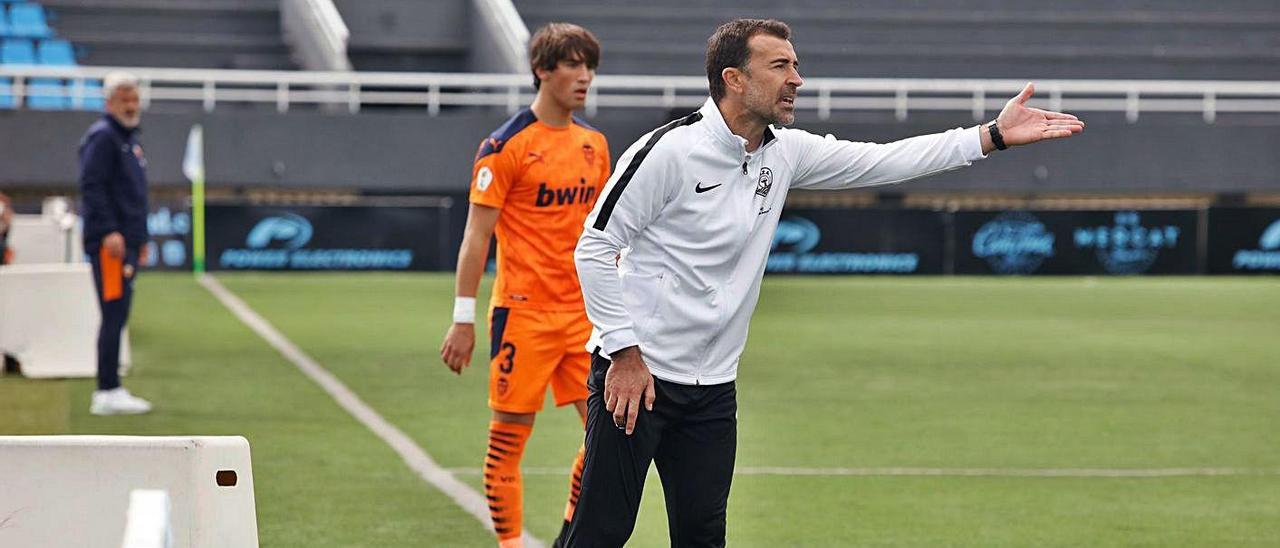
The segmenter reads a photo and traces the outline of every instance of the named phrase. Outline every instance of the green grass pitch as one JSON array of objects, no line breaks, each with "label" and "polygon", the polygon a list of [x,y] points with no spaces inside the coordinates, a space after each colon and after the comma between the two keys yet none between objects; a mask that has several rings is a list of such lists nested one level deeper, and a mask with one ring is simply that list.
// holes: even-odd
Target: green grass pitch
[{"label": "green grass pitch", "polygon": [[[1276,546],[1280,535],[1280,290],[1273,278],[798,278],[767,278],[739,375],[739,468],[845,469],[1109,469],[1228,468],[1258,471],[1255,475],[1140,478],[975,476],[738,475],[729,505],[729,544],[740,546]],[[81,433],[163,435],[244,434],[252,444],[260,536],[263,546],[491,546],[488,529],[416,477],[390,450],[184,274],[150,274],[140,280],[131,327],[136,365],[126,385],[158,405],[155,414],[137,417],[92,418],[87,411],[91,381],[34,381],[0,377],[0,434]],[[481,334],[472,367],[457,378],[438,361],[438,347],[452,308],[452,275],[238,275],[219,275],[219,279],[445,466],[478,489],[486,437],[486,338]],[[575,413],[548,405],[535,428],[524,463],[535,470],[568,469],[582,436]],[[567,476],[543,472],[526,476],[526,527],[545,541],[555,537],[568,488]],[[632,546],[666,546],[666,524],[658,478],[651,474]]]}]

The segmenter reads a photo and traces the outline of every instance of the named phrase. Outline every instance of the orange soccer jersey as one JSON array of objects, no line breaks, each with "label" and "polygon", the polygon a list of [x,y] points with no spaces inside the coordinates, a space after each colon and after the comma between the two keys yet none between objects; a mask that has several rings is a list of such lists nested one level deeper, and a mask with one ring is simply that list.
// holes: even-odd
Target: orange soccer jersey
[{"label": "orange soccer jersey", "polygon": [[547,311],[584,310],[573,254],[585,220],[608,179],[610,168],[610,156],[604,135],[575,118],[570,126],[559,128],[539,122],[531,110],[523,109],[481,143],[475,160],[470,196],[471,203],[502,209],[494,232],[498,240],[497,275],[491,301],[493,307],[523,308]]}]

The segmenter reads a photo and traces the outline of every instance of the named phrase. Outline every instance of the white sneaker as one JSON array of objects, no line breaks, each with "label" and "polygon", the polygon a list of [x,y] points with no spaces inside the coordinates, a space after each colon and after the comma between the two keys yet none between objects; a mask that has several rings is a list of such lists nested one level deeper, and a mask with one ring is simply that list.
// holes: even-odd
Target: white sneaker
[{"label": "white sneaker", "polygon": [[145,400],[132,395],[123,386],[110,390],[98,390],[93,393],[90,412],[94,415],[106,415],[139,414],[148,413],[152,408],[151,404]]}]

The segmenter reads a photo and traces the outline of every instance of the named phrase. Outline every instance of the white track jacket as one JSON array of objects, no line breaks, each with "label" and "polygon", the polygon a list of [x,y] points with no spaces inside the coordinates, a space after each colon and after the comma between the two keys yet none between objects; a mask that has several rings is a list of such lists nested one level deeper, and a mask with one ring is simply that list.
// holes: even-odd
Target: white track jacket
[{"label": "white track jacket", "polygon": [[637,344],[652,376],[679,384],[718,384],[734,381],[782,207],[790,188],[841,189],[895,183],[966,166],[983,157],[978,129],[956,129],[885,144],[849,142],[796,129],[769,128],[759,149],[748,154],[745,139],[731,133],[715,103],[709,99],[697,112],[646,134],[625,151],[586,223],[574,255],[588,315],[594,327],[587,351],[600,351],[603,356]]}]

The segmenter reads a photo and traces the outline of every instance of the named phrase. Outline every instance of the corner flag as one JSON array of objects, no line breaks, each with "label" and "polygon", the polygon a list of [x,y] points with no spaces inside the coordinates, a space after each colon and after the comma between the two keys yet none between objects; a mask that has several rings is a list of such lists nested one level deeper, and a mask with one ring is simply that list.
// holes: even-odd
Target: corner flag
[{"label": "corner flag", "polygon": [[205,172],[203,154],[203,133],[201,124],[197,124],[191,127],[182,164],[183,175],[190,180],[192,185],[191,197],[193,218],[192,231],[193,272],[198,275],[205,271],[205,207],[204,192]]}]

